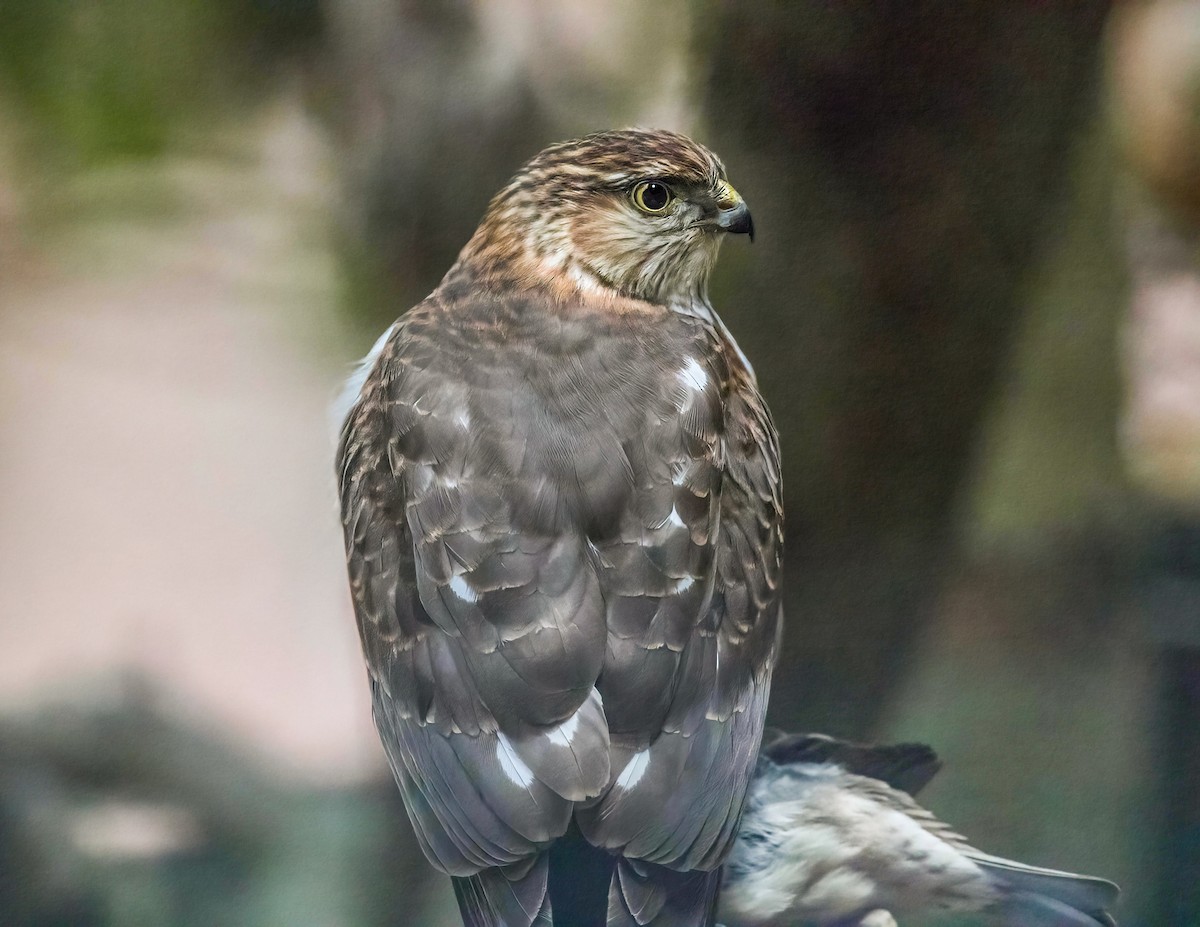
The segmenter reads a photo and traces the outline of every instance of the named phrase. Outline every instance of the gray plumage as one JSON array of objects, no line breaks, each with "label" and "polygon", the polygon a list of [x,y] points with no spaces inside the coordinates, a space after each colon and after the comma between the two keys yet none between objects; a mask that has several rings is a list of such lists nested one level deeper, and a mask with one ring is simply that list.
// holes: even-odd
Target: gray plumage
[{"label": "gray plumage", "polygon": [[[337,460],[349,578],[380,734],[423,851],[434,866],[453,877],[464,920],[472,927],[528,927],[532,924],[693,927],[711,924],[722,863],[730,848],[757,753],[779,629],[782,522],[777,437],[751,371],[706,298],[707,275],[726,232],[752,232],[748,211],[711,152],[673,132],[607,132],[552,147],[533,159],[492,202],[481,225],[441,284],[388,331],[353,382]],[[576,892],[572,865],[602,881]]]},{"label": "gray plumage", "polygon": [[1116,927],[1108,911],[1117,899],[1118,887],[1103,879],[1036,867],[982,853],[915,802],[912,796],[937,772],[938,760],[927,746],[910,744],[878,748],[844,743],[817,735],[776,738],[764,747],[749,794],[738,839],[727,864],[721,899],[721,920],[729,927],[848,927],[889,922],[883,911],[902,921],[905,916],[933,914],[978,914],[997,924],[1028,927]]}]

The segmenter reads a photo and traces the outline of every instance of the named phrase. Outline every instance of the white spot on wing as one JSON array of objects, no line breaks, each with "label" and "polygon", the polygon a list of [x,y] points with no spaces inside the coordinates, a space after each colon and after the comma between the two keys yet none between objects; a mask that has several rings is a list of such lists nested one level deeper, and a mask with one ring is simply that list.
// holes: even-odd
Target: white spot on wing
[{"label": "white spot on wing", "polygon": [[649,767],[650,755],[648,748],[634,755],[629,761],[615,783],[616,787],[625,790],[633,789],[640,781]]},{"label": "white spot on wing", "polygon": [[686,526],[674,505],[667,517],[652,526],[653,530],[661,529],[669,525],[674,528],[682,528]]},{"label": "white spot on wing", "polygon": [[589,693],[587,698],[577,711],[559,725],[547,731],[543,735],[549,744],[569,749],[575,754],[576,746],[575,742],[580,731],[581,720],[586,712],[590,712],[591,721],[594,734],[594,727],[597,717],[602,724],[604,720],[602,695],[594,686]]},{"label": "white spot on wing", "polygon": [[578,711],[560,725],[544,735],[553,744],[565,747],[570,747],[579,726],[580,715],[583,710],[582,706]]},{"label": "white spot on wing", "polygon": [[695,583],[694,577],[686,576],[676,582],[674,590],[677,593],[683,592],[691,588]]},{"label": "white spot on wing", "polygon": [[535,778],[532,771],[519,756],[510,741],[504,733],[498,732],[497,737],[496,755],[502,771],[514,784],[526,788],[532,784]]},{"label": "white spot on wing", "polygon": [[448,584],[450,589],[459,599],[469,603],[476,603],[479,599],[479,595],[461,575],[454,575]]},{"label": "white spot on wing", "polygon": [[471,419],[469,411],[465,406],[458,411],[454,417],[454,420],[463,431],[469,430],[471,422]]},{"label": "white spot on wing", "polygon": [[680,382],[689,389],[697,392],[702,391],[708,386],[708,375],[698,361],[694,357],[689,357],[684,366],[676,374]]},{"label": "white spot on wing", "polygon": [[672,484],[678,487],[684,485],[687,479],[691,464],[687,461],[678,461],[672,465]]}]

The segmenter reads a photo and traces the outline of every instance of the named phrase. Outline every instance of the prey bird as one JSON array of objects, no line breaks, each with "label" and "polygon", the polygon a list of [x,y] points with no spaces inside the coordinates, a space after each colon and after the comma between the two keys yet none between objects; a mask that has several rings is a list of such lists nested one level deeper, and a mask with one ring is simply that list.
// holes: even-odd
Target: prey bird
[{"label": "prey bird", "polygon": [[720,916],[727,927],[892,927],[900,917],[936,915],[976,915],[1003,927],[1116,927],[1109,911],[1117,899],[1118,887],[1104,879],[1030,866],[980,852],[912,799],[940,768],[931,748],[917,744],[876,747],[846,743],[819,735],[770,735],[764,745],[734,850],[726,865]]},{"label": "prey bird", "polygon": [[750,366],[707,299],[707,278],[726,235],[754,232],[749,211],[715,154],[684,136],[664,131],[626,130],[600,133],[555,145],[534,156],[492,200],[479,227],[436,289],[384,333],[350,384],[337,464],[348,571],[378,730],[420,844],[431,865],[452,877],[463,920],[470,927],[699,927],[713,923],[723,864],[733,843],[757,756],[781,620],[782,509],[777,435]]}]

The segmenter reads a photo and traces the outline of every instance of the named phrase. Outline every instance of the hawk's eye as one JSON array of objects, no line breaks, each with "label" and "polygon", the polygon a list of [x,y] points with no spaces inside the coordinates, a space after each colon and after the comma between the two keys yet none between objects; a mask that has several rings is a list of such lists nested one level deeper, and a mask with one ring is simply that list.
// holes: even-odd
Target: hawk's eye
[{"label": "hawk's eye", "polygon": [[635,205],[644,212],[652,214],[662,214],[675,198],[672,192],[664,183],[656,181],[645,181],[636,185],[632,192],[632,198]]}]

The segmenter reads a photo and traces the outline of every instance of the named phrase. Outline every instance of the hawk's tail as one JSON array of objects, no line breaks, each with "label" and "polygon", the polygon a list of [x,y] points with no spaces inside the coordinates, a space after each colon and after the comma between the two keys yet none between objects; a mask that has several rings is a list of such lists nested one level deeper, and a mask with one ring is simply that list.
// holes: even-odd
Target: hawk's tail
[{"label": "hawk's tail", "polygon": [[487,869],[468,877],[453,877],[453,885],[465,927],[616,927],[713,927],[722,872],[680,872],[642,861],[614,857],[569,834],[549,852],[502,868]]},{"label": "hawk's tail", "polygon": [[551,927],[552,921],[547,879],[548,867],[547,855],[543,854],[502,868],[488,869],[470,877],[455,877],[452,881],[465,927]]},{"label": "hawk's tail", "polygon": [[642,861],[622,858],[618,860],[611,884],[609,898],[608,927],[712,927],[715,923],[716,910],[721,869],[711,872],[697,871],[679,872]]},{"label": "hawk's tail", "polygon": [[555,841],[549,851],[549,891],[556,924],[560,927],[607,927],[608,897],[616,860],[612,854],[587,842],[573,822],[564,836]]}]

